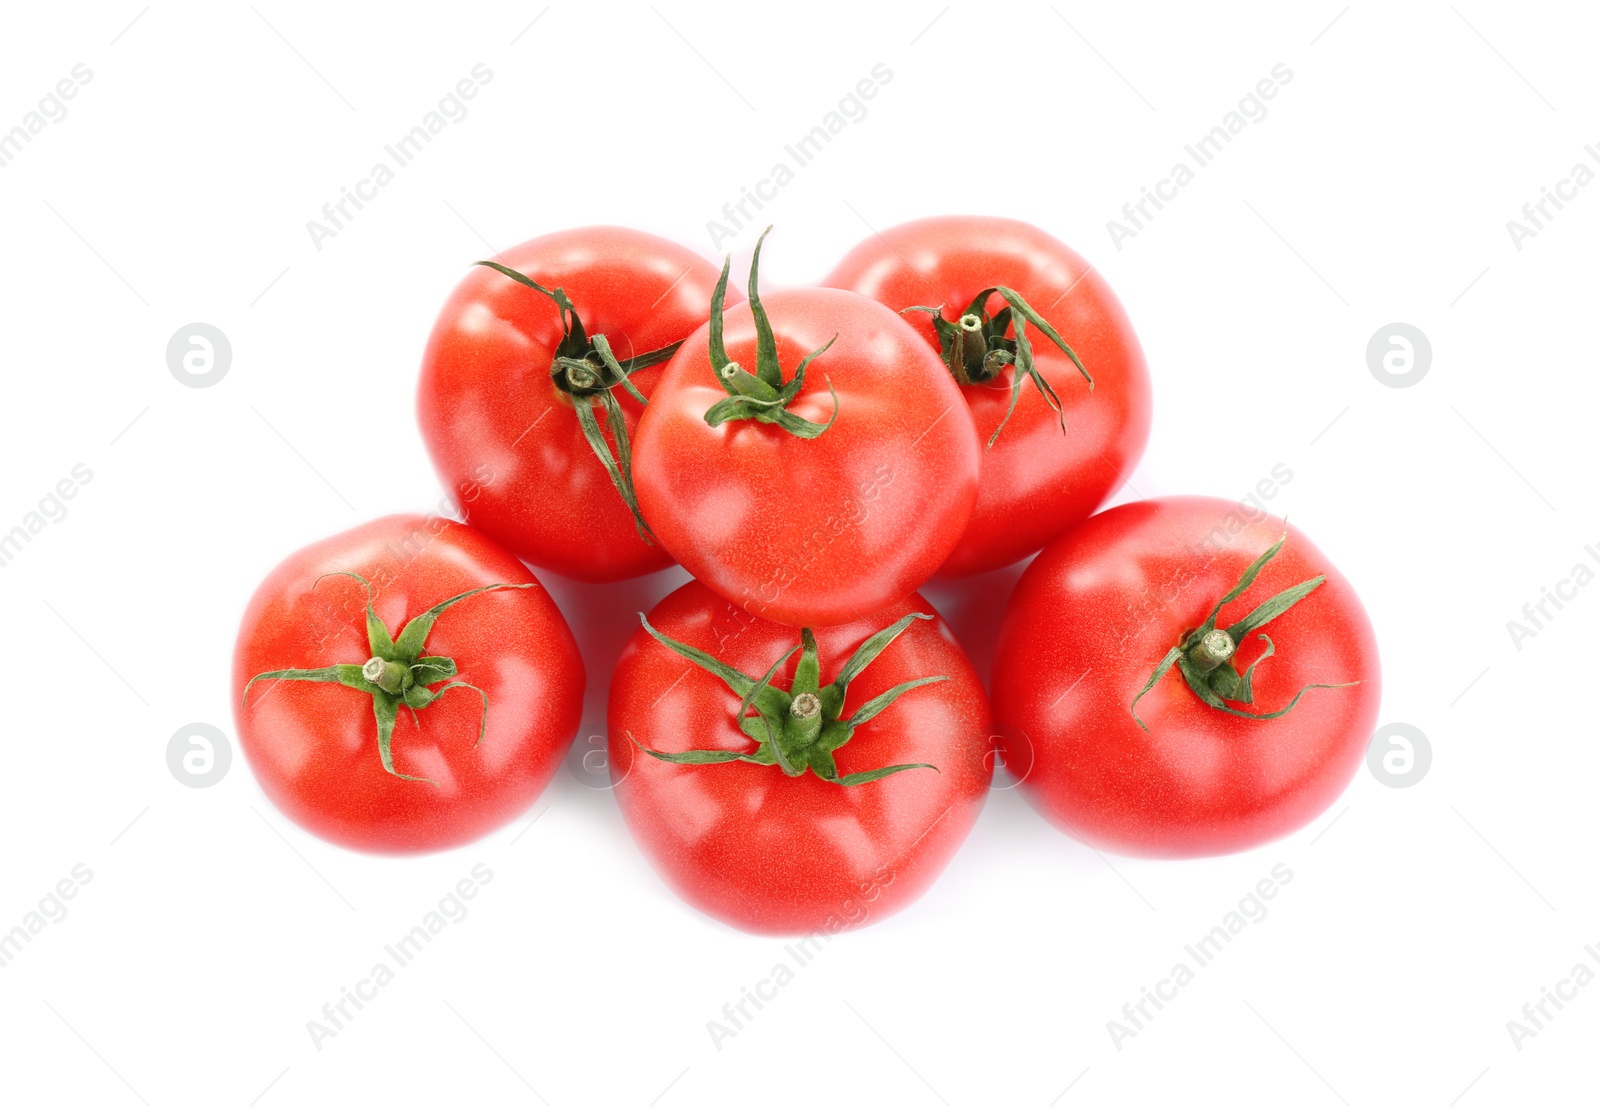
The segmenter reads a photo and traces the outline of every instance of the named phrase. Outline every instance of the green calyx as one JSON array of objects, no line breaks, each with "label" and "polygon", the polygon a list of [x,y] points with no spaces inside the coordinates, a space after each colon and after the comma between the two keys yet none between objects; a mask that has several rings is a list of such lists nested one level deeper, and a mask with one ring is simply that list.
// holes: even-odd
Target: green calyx
[{"label": "green calyx", "polygon": [[1129,707],[1140,729],[1149,730],[1133,708],[1175,664],[1191,691],[1209,707],[1239,717],[1258,720],[1277,719],[1292,710],[1309,689],[1348,687],[1361,682],[1305,685],[1284,707],[1272,712],[1257,713],[1230,706],[1225,701],[1247,704],[1253,703],[1253,679],[1256,667],[1275,654],[1275,645],[1267,634],[1257,634],[1267,648],[1241,675],[1230,662],[1244,638],[1290,609],[1326,581],[1321,574],[1270,597],[1235,624],[1219,629],[1216,620],[1222,607],[1240,596],[1250,587],[1263,567],[1282,549],[1287,537],[1286,533],[1248,567],[1233,588],[1219,600],[1201,626],[1187,633],[1179,645],[1168,650]]},{"label": "green calyx", "polygon": [[454,679],[458,666],[450,657],[424,655],[425,642],[436,620],[444,611],[466,598],[491,591],[535,588],[538,584],[493,584],[459,593],[406,622],[398,638],[393,638],[372,607],[372,585],[364,578],[352,572],[334,572],[318,578],[312,586],[328,576],[349,576],[367,588],[366,624],[370,656],[363,664],[342,664],[310,669],[281,669],[259,673],[248,682],[240,699],[243,707],[251,687],[261,680],[291,680],[338,683],[371,695],[377,728],[379,756],[384,770],[402,779],[430,781],[395,771],[391,751],[392,735],[400,706],[406,706],[420,727],[416,712],[424,710],[450,689],[463,688],[477,693],[482,703],[482,717],[475,745],[483,739],[487,723],[488,695],[474,685]]},{"label": "green calyx", "polygon": [[[620,385],[642,405],[648,401],[630,380],[631,373],[669,360],[683,344],[682,340],[629,359],[625,365],[617,360],[604,334],[588,335],[571,300],[560,286],[551,290],[517,271],[493,261],[478,261],[475,265],[487,266],[550,299],[560,311],[563,333],[549,372],[554,385],[571,399],[587,443],[606,470],[613,485],[633,515],[640,537],[650,544],[655,544],[638,508],[631,470],[631,446],[623,414],[613,390]],[[606,441],[594,409],[597,404],[604,409],[606,422],[616,446],[615,459]]]},{"label": "green calyx", "polygon": [[752,261],[748,287],[748,300],[757,330],[757,365],[754,375],[728,358],[724,343],[724,302],[732,258],[727,256],[712,298],[708,355],[717,380],[729,396],[710,407],[703,418],[713,427],[731,420],[753,420],[777,426],[802,439],[813,439],[831,427],[838,415],[838,398],[830,383],[834,411],[825,425],[802,418],[786,409],[802,390],[808,365],[837,341],[837,335],[799,361],[793,380],[785,382],[771,325],[759,297],[758,274],[761,245],[771,229],[770,225],[758,240]]},{"label": "green calyx", "polygon": [[[787,776],[799,777],[809,770],[824,781],[848,787],[869,783],[905,770],[937,767],[924,763],[901,764],[840,776],[832,754],[850,740],[856,728],[881,713],[903,694],[915,688],[949,679],[940,675],[900,683],[861,705],[849,718],[841,718],[848,684],[915,620],[933,620],[933,615],[912,613],[869,638],[853,653],[831,683],[822,687],[817,646],[811,629],[802,629],[801,643],[785,651],[760,679],[752,679],[711,656],[660,633],[640,614],[645,630],[668,649],[721,679],[742,701],[737,714],[741,731],[759,744],[753,753],[698,748],[676,753],[657,751],[634,741],[643,752],[661,760],[678,764],[701,765],[739,761],[763,765],[777,765]],[[801,653],[790,690],[771,684],[775,675],[797,650]]]},{"label": "green calyx", "polygon": [[[989,382],[1007,365],[1015,365],[1010,401],[1004,418],[987,443],[992,445],[1014,411],[1025,378],[1030,378],[1060,419],[1063,434],[1066,427],[1059,396],[1036,366],[1027,328],[1031,323],[1072,360],[1093,392],[1094,381],[1078,356],[1053,327],[1015,291],[1002,285],[983,289],[955,322],[944,319],[943,307],[912,306],[901,313],[928,312],[941,345],[941,357],[959,384],[964,386]],[[992,317],[987,313],[988,300],[997,293],[1007,302],[1006,307]],[[1007,337],[1008,328],[1015,334]]]}]

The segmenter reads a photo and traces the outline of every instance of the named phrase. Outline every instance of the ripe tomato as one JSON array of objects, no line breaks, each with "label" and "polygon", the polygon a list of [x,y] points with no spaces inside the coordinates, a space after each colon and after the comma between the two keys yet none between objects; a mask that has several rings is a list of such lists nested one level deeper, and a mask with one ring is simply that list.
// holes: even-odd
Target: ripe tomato
[{"label": "ripe tomato", "polygon": [[[1226,500],[1190,497],[1128,503],[1106,511],[1050,545],[1022,576],[1002,622],[992,689],[1008,764],[1029,797],[1054,824],[1091,845],[1135,856],[1184,857],[1234,852],[1301,828],[1337,798],[1361,764],[1379,711],[1380,675],[1375,637],[1355,591],[1303,533],[1273,517]],[[1228,594],[1270,552],[1254,579],[1236,599]],[[1207,615],[1223,602],[1208,638]]]},{"label": "ripe tomato", "polygon": [[269,799],[296,822],[329,841],[368,851],[414,854],[470,842],[522,812],[548,783],[579,726],[585,675],[575,642],[553,600],[514,556],[481,533],[445,519],[398,514],[309,545],[282,562],[259,587],[246,609],[235,650],[233,676],[241,747]]},{"label": "ripe tomato", "polygon": [[[580,580],[606,583],[667,567],[673,560],[663,547],[648,542],[620,490],[629,488],[626,452],[619,450],[615,421],[631,436],[642,406],[607,370],[596,349],[596,334],[603,335],[620,364],[681,342],[705,321],[716,269],[699,255],[664,239],[623,228],[597,227],[563,231],[535,239],[496,256],[496,263],[547,288],[542,293],[489,266],[474,267],[457,287],[439,315],[423,358],[418,400],[419,424],[437,471],[471,523],[537,566]],[[627,379],[647,398],[661,370],[641,365]],[[573,303],[573,313],[563,313],[551,295],[560,292]],[[597,418],[587,436],[579,410]],[[577,364],[560,367],[557,358],[574,358]]]},{"label": "ripe tomato", "polygon": [[[830,289],[796,289],[773,294],[763,307],[756,290],[759,244],[751,272],[751,304],[725,314],[714,304],[711,323],[694,334],[667,366],[638,427],[634,472],[640,508],[660,539],[692,575],[751,612],[784,624],[828,626],[864,617],[906,597],[933,574],[960,538],[976,498],[980,448],[958,391],[936,355],[898,315],[860,295]],[[796,369],[787,383],[779,365]]]},{"label": "ripe tomato", "polygon": [[[696,908],[745,930],[768,933],[834,932],[885,917],[911,903],[934,881],[970,831],[990,782],[989,709],[981,684],[952,635],[919,595],[850,623],[814,632],[815,655],[794,655],[808,635],[741,611],[698,582],[689,582],[655,606],[647,621],[659,634],[722,661],[750,684],[783,659],[741,732],[742,701],[727,682],[641,628],[627,644],[612,679],[608,715],[609,756],[617,799],[633,836],[671,887]],[[828,705],[828,688],[810,710],[829,723],[872,712],[887,694],[893,702],[860,724],[831,755],[815,754],[809,773],[802,759],[792,777],[776,763],[752,764],[765,751],[763,715],[783,738],[786,716],[802,703],[807,669],[814,690],[854,671],[850,659],[875,635],[903,621],[904,627],[848,685],[842,707]],[[677,764],[743,754],[727,764]],[[834,766],[839,783],[821,779]]]},{"label": "ripe tomato", "polygon": [[[970,312],[979,293],[999,286],[1015,292],[1077,355],[1084,371],[1034,321],[1025,338],[1043,386],[1022,374],[1016,317],[1002,293],[991,293],[984,309],[992,317],[991,341],[977,340],[971,371],[960,386],[985,449],[977,503],[963,537],[941,570],[946,575],[966,575],[1000,568],[1024,557],[1085,518],[1129,477],[1143,452],[1151,421],[1151,392],[1144,356],[1124,309],[1102,276],[1068,246],[1029,224],[1001,218],[949,216],[908,222],[862,242],[840,263],[822,284],[857,291],[897,311],[916,306],[942,308],[950,323]],[[905,314],[934,351],[947,347],[938,333],[955,331],[954,324],[937,331],[931,313]],[[989,366],[982,358],[985,349],[998,352]]]}]

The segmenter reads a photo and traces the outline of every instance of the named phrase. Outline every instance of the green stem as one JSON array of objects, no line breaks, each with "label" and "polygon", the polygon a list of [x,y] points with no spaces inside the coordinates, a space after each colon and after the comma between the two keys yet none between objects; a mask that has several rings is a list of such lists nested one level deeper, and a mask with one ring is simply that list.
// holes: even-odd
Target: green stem
[{"label": "green stem", "polygon": [[947,365],[959,384],[964,386],[984,381],[991,375],[984,364],[989,353],[988,341],[984,334],[983,319],[977,314],[968,312],[958,319],[956,329],[951,333],[950,346],[946,357]]},{"label": "green stem", "polygon": [[380,656],[373,656],[362,667],[362,677],[392,695],[400,695],[408,685],[410,678],[410,669],[408,664],[400,661],[386,659]]},{"label": "green stem", "polygon": [[772,683],[779,669],[794,654],[794,647],[785,651],[760,679],[751,678],[705,652],[660,633],[640,614],[644,629],[669,650],[718,677],[742,700],[735,718],[742,732],[757,745],[752,752],[694,749],[676,752],[658,751],[634,740],[640,750],[660,760],[681,765],[702,765],[741,762],[777,766],[789,776],[801,776],[808,770],[828,782],[852,788],[912,768],[937,768],[924,763],[897,764],[840,777],[832,754],[851,740],[856,729],[913,688],[943,681],[946,677],[925,677],[900,684],[868,701],[848,719],[841,718],[849,682],[915,620],[933,620],[932,615],[914,613],[864,641],[829,685],[820,686],[818,649],[811,629],[802,630],[801,654],[789,690]]},{"label": "green stem", "polygon": [[[1063,434],[1067,430],[1059,396],[1036,366],[1027,330],[1029,324],[1038,329],[1072,361],[1092,391],[1095,383],[1079,357],[1054,328],[1017,291],[1005,286],[990,286],[979,292],[955,323],[944,318],[944,307],[910,306],[901,313],[927,312],[941,346],[941,356],[956,381],[963,386],[992,380],[1006,366],[1015,365],[1011,396],[1006,414],[987,444],[992,445],[1013,414],[1024,380],[1030,378],[1059,418]],[[1006,303],[1006,308],[991,316],[986,308],[991,297],[997,293]]]},{"label": "green stem", "polygon": [[1237,648],[1236,644],[1225,630],[1213,629],[1202,637],[1188,653],[1189,660],[1199,674],[1204,675],[1208,674],[1227,661],[1233,656]]},{"label": "green stem", "polygon": [[832,414],[826,424],[817,424],[787,410],[802,390],[809,365],[833,344],[838,335],[800,360],[793,379],[785,382],[770,321],[760,300],[758,279],[760,252],[770,226],[760,236],[753,256],[748,288],[750,309],[757,331],[756,371],[754,375],[729,358],[724,343],[724,305],[732,258],[727,256],[711,301],[708,348],[710,364],[718,382],[729,396],[710,407],[703,418],[714,427],[731,420],[749,420],[776,425],[796,437],[813,439],[827,431],[838,417],[838,395],[829,381],[829,389],[834,401]]},{"label": "green stem", "polygon": [[[631,357],[625,364],[616,358],[604,333],[588,335],[575,306],[561,287],[549,289],[516,270],[492,261],[480,260],[475,265],[489,267],[552,301],[558,309],[564,333],[551,362],[550,377],[556,388],[571,399],[587,443],[605,468],[616,490],[633,515],[639,535],[649,545],[655,541],[639,510],[631,481],[631,451],[621,410],[613,392],[620,386],[643,406],[647,399],[631,382],[632,373],[669,360],[682,345],[683,340]],[[601,433],[592,413],[596,402],[604,405],[615,443],[615,456]]]},{"label": "green stem", "polygon": [[[536,583],[515,584],[497,583],[461,592],[409,620],[395,638],[375,615],[372,584],[356,573],[337,572],[319,576],[312,586],[328,576],[343,575],[359,581],[367,591],[365,624],[370,656],[363,664],[344,664],[314,668],[290,668],[265,671],[249,679],[240,698],[242,708],[254,683],[267,679],[338,683],[368,695],[372,701],[380,761],[384,769],[400,779],[433,782],[395,771],[392,755],[392,735],[400,706],[405,705],[414,715],[432,704],[443,693],[454,688],[467,688],[479,694],[483,711],[477,740],[482,740],[488,717],[488,697],[480,688],[456,679],[457,664],[449,657],[427,655],[424,651],[426,640],[440,614],[470,597],[501,590],[523,590],[539,587]],[[438,689],[428,686],[443,683]]]},{"label": "green stem", "polygon": [[1194,695],[1211,709],[1246,719],[1267,720],[1281,717],[1293,709],[1308,690],[1354,686],[1358,681],[1330,684],[1309,684],[1300,689],[1284,707],[1268,712],[1250,712],[1229,703],[1253,704],[1253,681],[1257,666],[1275,654],[1276,648],[1267,634],[1256,634],[1268,648],[1242,675],[1230,664],[1245,636],[1288,611],[1326,581],[1322,574],[1278,592],[1237,622],[1223,629],[1216,625],[1222,607],[1240,597],[1253,583],[1265,565],[1279,553],[1287,540],[1286,529],[1275,544],[1249,565],[1234,586],[1214,606],[1203,623],[1167,651],[1129,706],[1139,728],[1149,730],[1137,713],[1137,704],[1174,665]]}]

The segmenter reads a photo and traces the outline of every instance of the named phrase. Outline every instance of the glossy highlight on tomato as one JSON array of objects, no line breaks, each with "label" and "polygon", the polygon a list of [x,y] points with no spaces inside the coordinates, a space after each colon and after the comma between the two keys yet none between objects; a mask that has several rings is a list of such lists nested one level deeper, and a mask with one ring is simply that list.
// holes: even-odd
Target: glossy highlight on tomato
[{"label": "glossy highlight on tomato", "polygon": [[[900,683],[935,676],[948,678],[908,690],[860,727],[834,754],[840,776],[907,763],[929,763],[853,787],[829,782],[807,771],[793,777],[771,764],[681,765],[647,755],[644,748],[680,753],[697,748],[753,753],[757,744],[738,727],[741,701],[722,680],[673,652],[642,628],[628,642],[612,677],[608,715],[609,756],[616,796],[632,835],[670,886],[689,903],[727,924],[761,933],[832,932],[875,922],[909,905],[931,885],[965,839],[980,809],[991,778],[989,704],[967,657],[941,620],[913,620],[848,686],[843,715],[850,716]],[[663,634],[711,655],[751,678],[760,678],[780,655],[801,643],[801,631],[750,615],[696,581],[673,592],[650,612],[649,623]],[[914,613],[933,614],[925,600],[916,595],[859,620],[815,632],[822,682],[828,683],[869,637]],[[772,681],[786,688],[794,680],[796,661],[791,658]]]},{"label": "glossy highlight on tomato", "polygon": [[[422,853],[470,842],[523,812],[548,784],[578,728],[584,687],[583,664],[568,626],[546,591],[512,554],[476,530],[441,518],[399,515],[374,521],[308,546],[284,560],[265,578],[246,608],[234,654],[233,687],[241,748],[268,798],[296,823],[333,843],[383,853]],[[423,643],[424,662],[449,661],[422,679],[445,682],[415,715],[402,703],[393,721],[392,772],[382,762],[374,695],[343,683],[257,677],[265,673],[354,665],[353,684],[372,657],[366,613],[368,590],[370,584],[373,615],[396,641],[410,621],[458,595],[493,585],[509,585],[463,597],[439,613]]]},{"label": "glossy highlight on tomato", "polygon": [[[670,566],[671,553],[643,538],[632,513],[583,433],[575,407],[584,403],[552,381],[552,365],[563,338],[563,316],[551,299],[484,265],[470,268],[439,314],[424,355],[418,393],[418,421],[436,469],[468,521],[537,566],[583,581],[608,583]],[[498,254],[494,261],[570,298],[587,336],[604,335],[619,362],[681,342],[706,321],[716,267],[685,247],[646,233],[618,227],[589,227],[551,233]],[[643,408],[623,387],[611,389],[630,435]],[[648,399],[661,373],[661,365],[634,370],[629,381]],[[614,458],[618,446],[602,415],[605,442]]]},{"label": "glossy highlight on tomato", "polygon": [[[1124,309],[1103,276],[1067,245],[1028,223],[995,217],[941,216],[901,224],[864,240],[837,265],[822,284],[857,291],[898,312],[914,306],[942,307],[946,318],[956,320],[982,290],[998,286],[1013,290],[1057,331],[1094,381],[1092,391],[1075,363],[1036,327],[1027,329],[1036,366],[1059,398],[1059,414],[1035,383],[1024,381],[1008,419],[1017,367],[1005,366],[991,379],[960,386],[984,450],[977,503],[961,540],[944,563],[942,574],[957,576],[989,571],[1018,561],[1087,517],[1130,476],[1144,449],[1151,423],[1151,390],[1144,354]],[[904,314],[933,351],[942,347],[927,312]],[[989,296],[987,311],[998,315],[1007,305],[999,293]]]},{"label": "glossy highlight on tomato", "polygon": [[[1302,531],[1247,505],[1213,498],[1177,497],[1124,504],[1103,512],[1050,545],[1024,573],[1006,610],[996,655],[992,690],[1007,766],[1021,780],[1024,793],[1054,825],[1097,848],[1138,856],[1185,857],[1231,853],[1287,835],[1319,815],[1340,795],[1361,765],[1380,709],[1381,680],[1375,636],[1356,592]],[[1283,543],[1242,594],[1222,606],[1215,623],[1240,635],[1220,641],[1237,652],[1222,666],[1250,676],[1251,700],[1223,701],[1237,712],[1278,717],[1254,720],[1207,705],[1175,667],[1158,668],[1281,538]],[[1246,632],[1261,605],[1292,588],[1304,594],[1287,609]]]}]

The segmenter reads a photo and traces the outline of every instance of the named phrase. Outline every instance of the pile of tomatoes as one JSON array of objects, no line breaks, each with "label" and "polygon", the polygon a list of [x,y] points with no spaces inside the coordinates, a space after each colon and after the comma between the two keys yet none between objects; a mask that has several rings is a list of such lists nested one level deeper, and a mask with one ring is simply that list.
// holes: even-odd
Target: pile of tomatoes
[{"label": "pile of tomatoes", "polygon": [[[723,268],[668,240],[621,228],[585,228],[539,237],[470,269],[441,312],[423,357],[417,411],[426,447],[466,521],[399,515],[366,524],[290,555],[255,592],[241,626],[234,666],[241,744],[265,792],[294,820],[330,841],[375,852],[420,853],[471,841],[525,811],[548,784],[578,730],[586,672],[567,622],[527,565],[592,583],[616,582],[680,563],[693,577],[641,619],[610,675],[608,751],[616,799],[637,842],[673,889],[706,913],[747,930],[795,934],[857,926],[901,909],[932,884],[967,836],[989,790],[996,752],[1038,810],[1069,835],[1115,853],[1177,857],[1233,852],[1289,833],[1329,806],[1360,766],[1380,699],[1376,641],[1355,592],[1301,532],[1249,505],[1202,497],[1156,498],[1094,511],[1125,484],[1148,440],[1152,391],[1141,346],[1116,295],[1084,258],[1036,227],[1001,218],[941,217],[897,226],[855,247],[817,287],[761,292],[759,242],[743,296]],[[989,691],[921,586],[1009,566],[1038,552],[1003,614]]]}]

